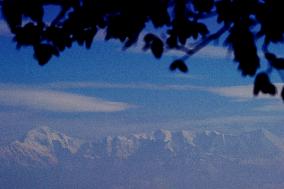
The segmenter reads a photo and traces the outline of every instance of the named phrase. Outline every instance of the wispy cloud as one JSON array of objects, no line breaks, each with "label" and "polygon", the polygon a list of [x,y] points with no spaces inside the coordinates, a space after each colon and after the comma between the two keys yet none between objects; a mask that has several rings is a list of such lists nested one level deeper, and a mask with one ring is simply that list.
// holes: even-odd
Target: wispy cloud
[{"label": "wispy cloud", "polygon": [[[208,95],[213,95],[227,98],[230,101],[243,103],[244,102],[256,100],[259,102],[262,102],[263,106],[251,108],[256,111],[280,111],[284,110],[284,109],[280,101],[281,97],[278,95],[274,96],[259,94],[256,98],[253,94],[253,85],[246,85],[232,86],[218,87],[190,85],[182,85],[174,84],[176,85],[166,84],[140,83],[114,83],[92,82],[57,82],[55,83],[51,83],[46,86],[52,89],[60,90],[71,89],[115,89],[148,90],[166,91],[193,92],[199,92],[208,93]],[[275,84],[279,91],[281,91],[282,84]]]},{"label": "wispy cloud", "polygon": [[[218,87],[202,86],[190,85],[164,84],[142,83],[114,83],[94,82],[55,82],[57,83],[52,83],[48,84],[49,87],[57,89],[80,88],[93,88],[126,89],[134,89],[157,90],[175,90],[192,91],[194,90],[199,91],[203,91],[215,94],[221,96],[242,99],[251,99],[253,96],[253,85],[242,85],[236,86]],[[269,96],[260,94],[257,98],[269,98]],[[280,83],[278,86],[280,89]]]},{"label": "wispy cloud", "polygon": [[284,107],[283,103],[279,103],[275,104],[269,104],[265,105],[255,108],[256,111],[269,112],[278,112],[282,111],[282,112],[284,111]]},{"label": "wispy cloud", "polygon": [[191,85],[177,85],[163,84],[143,83],[114,83],[94,82],[59,82],[55,83],[51,83],[47,85],[50,87],[56,89],[66,89],[87,88],[92,88],[113,89],[134,89],[155,90],[177,90],[181,91],[181,90],[185,91],[200,90],[204,87],[200,87]]},{"label": "wispy cloud", "polygon": [[[251,85],[245,85],[241,86],[237,86],[219,87],[209,87],[208,89],[204,89],[211,93],[226,97],[233,98],[240,100],[242,100],[249,99],[253,97],[253,92],[252,94],[253,86]],[[263,97],[262,95],[261,97]]]},{"label": "wispy cloud", "polygon": [[[221,46],[218,46],[208,45],[204,47],[204,48],[197,52],[193,55],[192,56],[196,58],[204,58],[209,59],[207,58],[216,59],[224,59],[231,58],[232,56],[232,55],[225,47]],[[181,51],[175,50],[170,50],[167,55],[174,56],[180,56],[185,55],[185,53]]]},{"label": "wispy cloud", "polygon": [[215,46],[209,45],[207,46],[198,52],[197,52],[196,56],[201,57],[208,57],[217,59],[222,58],[231,58],[232,56],[232,55],[225,47],[221,46]]},{"label": "wispy cloud", "polygon": [[203,80],[208,79],[207,76],[203,75],[199,75],[193,74],[195,75],[191,74],[178,73],[174,73],[168,76],[165,77],[169,78],[173,78],[184,79],[195,80],[199,80],[199,81]]},{"label": "wispy cloud", "polygon": [[204,125],[208,126],[213,125],[211,126],[216,126],[235,125],[244,125],[246,126],[260,124],[265,124],[270,123],[268,124],[278,123],[282,123],[284,120],[284,118],[281,116],[260,115],[251,115],[243,116],[238,115],[234,116],[227,116],[212,118],[205,119],[192,121],[192,124],[197,125],[204,126]]},{"label": "wispy cloud", "polygon": [[113,112],[122,111],[130,108],[132,106],[126,103],[110,101],[94,97],[86,96],[64,92],[38,88],[31,88],[19,86],[9,86],[1,85],[0,94],[0,105],[10,106],[17,107],[24,107],[29,109],[40,110],[55,112]]},{"label": "wispy cloud", "polygon": [[[57,82],[48,84],[49,87],[55,89],[65,89],[88,88],[93,88],[116,89],[133,89],[156,90],[165,90],[188,91],[198,91],[209,92],[209,93],[225,97],[231,98],[237,101],[241,101],[254,99],[253,90],[253,85],[246,85],[232,86],[218,87],[202,86],[190,85],[164,84],[142,83],[115,83],[93,82]],[[268,95],[260,94],[255,98],[260,99],[277,99]],[[280,91],[282,84],[276,84],[278,91]]]},{"label": "wispy cloud", "polygon": [[[242,101],[249,100],[253,99],[254,95],[253,94],[253,85],[241,85],[239,86],[218,87],[210,87],[203,90],[207,90],[209,92],[222,96],[232,98],[237,101]],[[255,98],[258,99],[270,99],[276,100],[274,99],[279,99],[279,96],[274,97],[276,96],[265,95],[261,93]],[[276,84],[278,91],[281,91],[281,84]]]},{"label": "wispy cloud", "polygon": [[[10,84],[8,88],[1,85],[0,96],[0,103],[9,105],[29,107],[35,109],[42,109],[51,111],[72,112],[76,111],[79,112],[104,112],[121,111],[129,108],[130,105],[118,102],[111,102],[93,97],[63,92],[59,92],[68,89],[118,89],[149,90],[168,91],[203,92],[225,97],[237,101],[246,101],[254,99],[252,92],[253,87],[252,85],[217,87],[189,85],[180,85],[145,83],[117,83],[95,82],[57,82],[45,85],[41,88],[19,88],[16,84],[13,88]],[[260,95],[257,99],[277,99],[275,98],[269,98],[269,96]]]}]

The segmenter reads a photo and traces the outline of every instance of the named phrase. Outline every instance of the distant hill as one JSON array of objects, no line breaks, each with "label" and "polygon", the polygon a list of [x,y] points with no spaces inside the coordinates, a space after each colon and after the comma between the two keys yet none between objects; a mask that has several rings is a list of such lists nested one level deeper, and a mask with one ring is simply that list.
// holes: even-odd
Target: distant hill
[{"label": "distant hill", "polygon": [[70,137],[46,127],[41,127],[29,131],[24,140],[14,142],[8,145],[0,147],[0,186],[4,188],[41,188],[52,188],[56,189],[67,188],[86,188],[117,189],[121,188],[178,189],[190,188],[195,189],[249,189],[271,189],[284,188],[284,140],[270,132],[262,129],[243,133],[238,135],[231,135],[213,131],[207,131],[196,133],[189,131],[172,132],[165,130],[160,130],[150,133],[142,133],[125,136],[107,137],[98,141],[87,141]]}]

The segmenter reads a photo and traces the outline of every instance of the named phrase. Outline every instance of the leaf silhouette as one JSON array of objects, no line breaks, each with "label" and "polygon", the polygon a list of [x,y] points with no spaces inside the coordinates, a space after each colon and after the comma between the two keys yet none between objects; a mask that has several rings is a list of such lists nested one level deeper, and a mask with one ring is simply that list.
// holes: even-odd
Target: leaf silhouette
[{"label": "leaf silhouette", "polygon": [[38,61],[40,65],[44,65],[50,60],[53,55],[58,56],[59,56],[59,52],[58,51],[54,46],[47,44],[39,44],[34,47],[34,56]]},{"label": "leaf silhouette", "polygon": [[239,23],[238,23],[230,30],[230,34],[226,40],[226,44],[227,44],[233,49],[234,55],[234,60],[239,63],[238,69],[241,71],[244,76],[254,76],[257,70],[260,66],[260,62],[259,58],[257,54],[257,47],[256,47],[253,35],[249,28],[249,25],[243,25]]},{"label": "leaf silhouette", "polygon": [[170,66],[170,70],[173,71],[177,70],[178,69],[180,71],[185,73],[188,72],[188,69],[186,65],[183,60],[175,60]]},{"label": "leaf silhouette", "polygon": [[85,32],[85,45],[87,49],[90,49],[93,41],[93,39],[97,32],[97,31],[96,27],[95,29],[90,29],[86,31]]},{"label": "leaf silhouette", "polygon": [[154,39],[151,45],[151,50],[153,54],[156,58],[161,58],[162,55],[164,50],[163,47],[164,49],[163,45],[164,46],[163,42],[159,39],[156,38],[155,41]]},{"label": "leaf silhouette", "polygon": [[145,44],[143,49],[146,50],[148,50],[150,48],[152,53],[155,57],[156,58],[161,58],[162,55],[164,50],[164,44],[162,40],[160,38],[153,34],[149,33],[150,34],[145,35],[144,40]]},{"label": "leaf silhouette", "polygon": [[260,73],[256,76],[254,84],[254,95],[258,95],[260,91],[261,92],[265,94],[276,95],[277,91],[276,87],[271,83],[267,74],[262,72],[263,73]]},{"label": "leaf silhouette", "polygon": [[[66,0],[0,0],[2,14],[10,29],[17,47],[28,46],[34,48],[34,56],[40,65],[45,65],[53,56],[57,56],[75,43],[88,49],[92,47],[94,37],[99,30],[105,32],[105,40],[114,39],[120,42],[125,49],[133,46],[144,32],[150,32],[144,38],[145,45],[143,50],[150,50],[154,57],[158,59],[170,50],[176,50],[184,54],[170,65],[170,70],[188,71],[185,61],[200,50],[215,41],[225,39],[224,44],[234,55],[234,60],[243,76],[255,77],[255,92],[256,96],[259,92],[275,95],[276,89],[269,80],[270,75],[257,74],[259,69],[263,66],[260,62],[263,57],[259,56],[260,42],[269,69],[284,70],[284,57],[279,57],[275,54],[269,52],[272,45],[284,44],[284,26],[283,22],[284,12],[284,1],[276,0],[150,0]],[[49,18],[48,9],[55,6],[60,9],[53,18]]]},{"label": "leaf silhouette", "polygon": [[267,53],[269,52],[265,53],[265,56],[268,61],[271,65],[272,66],[277,69],[279,70],[284,69],[284,58],[277,58],[277,56],[275,54],[271,53]]}]

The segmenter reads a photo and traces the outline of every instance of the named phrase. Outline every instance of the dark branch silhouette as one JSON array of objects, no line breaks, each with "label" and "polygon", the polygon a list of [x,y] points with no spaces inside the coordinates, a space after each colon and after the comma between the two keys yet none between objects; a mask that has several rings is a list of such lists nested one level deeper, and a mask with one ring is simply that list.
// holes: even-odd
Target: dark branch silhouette
[{"label": "dark branch silhouette", "polygon": [[206,46],[211,42],[220,38],[220,36],[224,34],[227,30],[228,32],[228,28],[227,26],[223,26],[222,28],[217,31],[217,32],[210,35],[203,39],[198,42],[197,43],[193,48],[189,49],[183,46],[184,47],[178,48],[181,50],[185,52],[186,54],[181,58],[184,60],[185,60],[191,56],[192,55],[193,55]]},{"label": "dark branch silhouette", "polygon": [[[24,0],[2,0],[0,3],[4,17],[7,22],[14,37],[18,49],[24,46],[32,46],[34,50],[34,56],[40,65],[45,65],[54,56],[58,56],[67,48],[71,48],[74,43],[90,48],[96,35],[99,30],[105,30],[105,40],[116,39],[120,41],[124,48],[129,48],[136,43],[142,31],[149,31],[145,24],[152,23],[154,31],[144,36],[144,50],[150,50],[156,58],[161,58],[166,51],[172,49],[184,52],[184,56],[174,60],[169,69],[173,70],[188,71],[186,60],[213,41],[225,37],[224,45],[234,53],[234,61],[238,63],[238,68],[244,76],[255,77],[255,87],[254,94],[263,93],[273,95],[277,93],[274,85],[270,82],[269,77],[272,70],[284,70],[284,59],[274,54],[270,48],[271,44],[283,43],[284,24],[281,23],[284,16],[284,1],[276,0],[134,0]],[[58,6],[60,10],[55,18],[51,21],[44,20],[47,5]],[[263,71],[260,64],[259,50],[262,50],[265,55],[263,59],[267,62],[269,69]],[[212,31],[212,25],[219,26],[219,31]],[[261,49],[255,44],[262,43]],[[157,35],[162,30],[164,35]],[[284,88],[281,94],[284,101],[283,95]]]}]

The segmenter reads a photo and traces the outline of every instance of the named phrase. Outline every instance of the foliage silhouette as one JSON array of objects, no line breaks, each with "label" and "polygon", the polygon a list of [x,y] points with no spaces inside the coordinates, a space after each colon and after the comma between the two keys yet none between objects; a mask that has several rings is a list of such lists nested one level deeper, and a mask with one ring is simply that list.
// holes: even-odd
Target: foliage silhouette
[{"label": "foliage silhouette", "polygon": [[[124,48],[128,48],[135,44],[143,30],[147,32],[146,23],[152,23],[154,27],[153,33],[149,33],[144,36],[144,50],[150,49],[155,58],[160,58],[168,50],[179,50],[185,54],[173,62],[169,69],[188,72],[186,60],[201,49],[213,41],[225,37],[224,45],[233,51],[234,59],[243,76],[255,77],[254,95],[260,92],[273,95],[277,93],[275,86],[270,82],[269,77],[272,70],[278,71],[284,69],[284,58],[277,57],[271,50],[271,44],[283,43],[284,24],[281,23],[284,16],[284,1],[278,0],[1,0],[3,14],[14,36],[14,40],[19,48],[23,46],[32,46],[34,50],[34,56],[40,65],[45,65],[54,56],[58,56],[67,48],[71,48],[73,43],[77,43],[89,49],[98,30],[104,30],[106,34],[105,40],[116,39],[122,43]],[[60,7],[58,14],[51,22],[44,19],[46,5],[52,5]],[[263,50],[264,59],[267,63],[269,69],[260,71],[261,65],[258,51]],[[215,31],[211,28],[210,24],[220,28]],[[284,88],[281,95],[284,101]],[[262,47],[258,48],[257,44],[261,43]],[[156,34],[163,31],[163,35]]]}]

